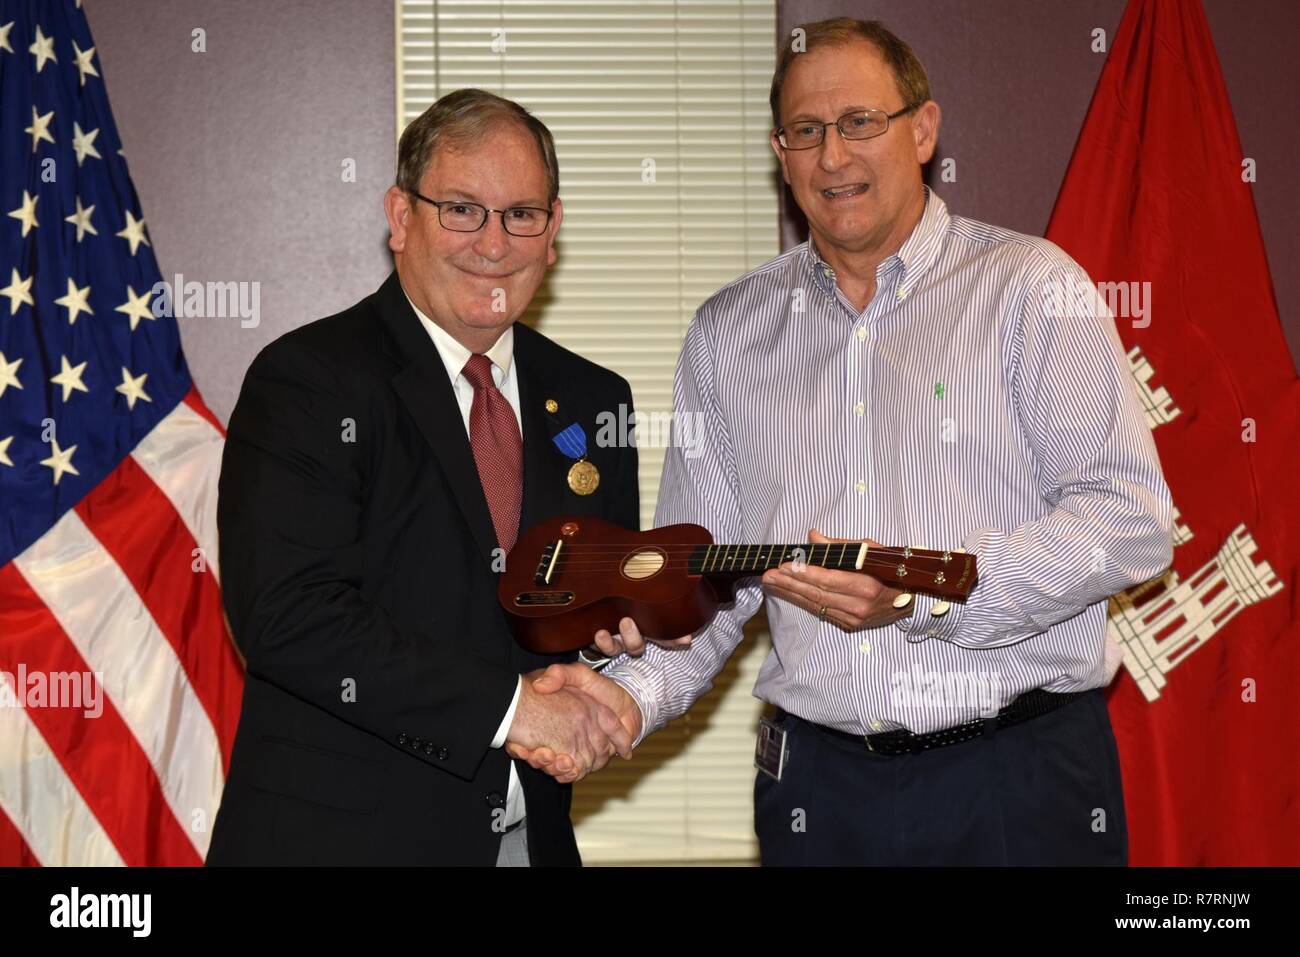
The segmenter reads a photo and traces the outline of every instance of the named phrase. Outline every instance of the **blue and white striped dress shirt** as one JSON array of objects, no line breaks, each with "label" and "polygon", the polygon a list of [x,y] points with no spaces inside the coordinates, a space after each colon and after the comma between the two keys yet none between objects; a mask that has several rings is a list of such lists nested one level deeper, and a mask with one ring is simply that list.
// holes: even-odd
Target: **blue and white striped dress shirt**
[{"label": "blue and white striped dress shirt", "polygon": [[[687,332],[676,373],[674,439],[666,457],[655,524],[690,522],[708,527],[717,543],[803,542],[813,526],[825,535],[934,549],[965,549],[978,555],[979,580],[968,601],[936,616],[936,600],[917,595],[911,618],[851,635],[780,598],[767,603],[773,643],[753,693],[805,719],[858,735],[903,728],[919,733],[943,729],[997,709],[1025,690],[1076,691],[1102,686],[1107,597],[1161,573],[1171,562],[1171,500],[1113,319],[1083,269],[1053,243],[952,215],[928,187],[924,213],[906,242],[877,268],[877,291],[862,313],[849,303],[810,240],[722,288],[701,306]],[[623,658],[604,672],[631,692],[644,712],[643,737],[685,711],[711,684],[764,598],[757,578],[745,578],[733,606],[725,606],[685,652],[650,647],[640,659]]]}]

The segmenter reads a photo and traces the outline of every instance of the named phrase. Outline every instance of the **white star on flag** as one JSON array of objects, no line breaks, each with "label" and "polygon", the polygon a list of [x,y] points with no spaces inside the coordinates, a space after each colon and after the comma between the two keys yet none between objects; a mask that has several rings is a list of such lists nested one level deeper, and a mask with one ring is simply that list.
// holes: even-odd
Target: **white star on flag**
[{"label": "white star on flag", "polygon": [[156,320],[149,307],[149,302],[152,292],[148,291],[138,295],[134,291],[133,287],[128,284],[128,302],[116,307],[115,311],[123,312],[130,317],[131,322],[130,326],[131,331],[135,331],[140,319]]},{"label": "white star on flag", "polygon": [[39,115],[34,104],[32,110],[32,125],[23,130],[32,135],[32,152],[35,153],[41,140],[54,144],[55,140],[47,128],[55,115],[53,110],[43,115]]},{"label": "white star on flag", "polygon": [[35,40],[29,48],[29,52],[36,56],[37,60],[36,71],[39,75],[47,60],[58,62],[53,49],[53,38],[44,36],[39,24],[36,28]]},{"label": "white star on flag", "polygon": [[4,395],[5,390],[10,386],[19,389],[24,388],[16,375],[18,367],[24,362],[22,356],[11,363],[6,360],[4,353],[0,351],[0,398]]},{"label": "white star on flag", "polygon": [[153,401],[145,392],[142,385],[149,374],[142,374],[138,377],[132,378],[127,368],[122,367],[123,382],[114,389],[127,397],[129,409],[133,410],[137,398],[149,402]]},{"label": "white star on flag", "polygon": [[57,485],[63,473],[67,472],[79,476],[78,470],[71,463],[71,457],[76,451],[78,446],[74,445],[65,450],[60,449],[56,439],[52,438],[50,443],[52,449],[51,456],[43,460],[39,464],[49,467],[53,470],[53,483]]},{"label": "white star on flag", "polygon": [[76,204],[76,212],[65,218],[65,222],[73,223],[77,228],[76,242],[81,242],[86,232],[97,236],[97,230],[91,222],[90,217],[96,207],[93,205],[83,208],[79,195],[75,200]]},{"label": "white star on flag", "polygon": [[85,51],[81,51],[75,40],[72,40],[76,63],[80,76],[80,85],[84,86],[87,75],[100,76],[90,59],[95,55],[95,47],[91,47]]},{"label": "white star on flag", "polygon": [[0,26],[0,51],[15,52],[8,41],[8,36],[16,21],[11,21],[8,23]]},{"label": "white star on flag", "polygon": [[127,209],[126,214],[126,225],[122,231],[118,232],[116,236],[126,239],[130,245],[130,254],[135,255],[139,244],[151,245],[144,233],[144,219],[136,220],[132,212]]},{"label": "white star on flag", "polygon": [[22,224],[22,236],[26,237],[31,229],[39,226],[35,213],[36,205],[40,197],[33,197],[24,188],[22,205],[18,208],[9,212],[9,216],[20,220]]},{"label": "white star on flag", "polygon": [[99,132],[98,128],[84,134],[78,123],[74,121],[74,148],[79,168],[87,155],[103,159],[93,145],[93,141]]},{"label": "white star on flag", "polygon": [[52,383],[62,386],[63,390],[62,401],[67,402],[72,392],[77,391],[90,392],[81,380],[82,375],[88,362],[84,361],[73,368],[68,361],[66,355],[61,355],[61,372],[50,378]]},{"label": "white star on flag", "polygon": [[92,288],[89,285],[83,289],[78,288],[70,276],[67,281],[67,293],[55,300],[55,304],[67,308],[69,313],[68,320],[70,325],[74,325],[80,312],[84,311],[93,316],[93,310],[88,304],[87,300]]},{"label": "white star on flag", "polygon": [[14,437],[12,435],[0,440],[0,464],[13,467],[13,463],[7,454],[7,450]]},{"label": "white star on flag", "polygon": [[21,302],[34,307],[34,301],[31,295],[30,291],[34,277],[29,277],[25,280],[21,279],[17,269],[13,268],[11,272],[11,281],[9,285],[0,290],[0,294],[10,298],[10,315],[16,314]]}]

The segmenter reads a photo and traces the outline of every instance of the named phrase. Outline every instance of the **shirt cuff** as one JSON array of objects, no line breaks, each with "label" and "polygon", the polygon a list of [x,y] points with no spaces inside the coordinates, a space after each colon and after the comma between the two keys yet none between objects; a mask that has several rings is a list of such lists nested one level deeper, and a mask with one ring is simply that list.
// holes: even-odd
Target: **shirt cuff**
[{"label": "shirt cuff", "polygon": [[521,695],[523,675],[518,680],[514,696],[501,724],[490,745],[491,748],[498,749],[504,745],[516,711]]},{"label": "shirt cuff", "polygon": [[633,748],[639,747],[644,738],[654,730],[654,724],[658,718],[657,699],[647,686],[643,675],[627,668],[619,667],[606,676],[623,688],[635,702],[641,715],[641,724],[639,733],[633,743]]}]

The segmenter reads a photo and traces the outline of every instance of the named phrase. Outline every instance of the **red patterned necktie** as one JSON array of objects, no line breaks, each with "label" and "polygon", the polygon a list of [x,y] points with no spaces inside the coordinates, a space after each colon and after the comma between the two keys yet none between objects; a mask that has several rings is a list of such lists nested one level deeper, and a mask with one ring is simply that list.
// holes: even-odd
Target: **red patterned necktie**
[{"label": "red patterned necktie", "polygon": [[520,516],[522,492],[522,443],[518,421],[510,404],[494,384],[490,362],[486,355],[472,354],[462,373],[475,390],[469,420],[470,440],[481,483],[490,509],[499,545],[508,552],[515,544]]}]

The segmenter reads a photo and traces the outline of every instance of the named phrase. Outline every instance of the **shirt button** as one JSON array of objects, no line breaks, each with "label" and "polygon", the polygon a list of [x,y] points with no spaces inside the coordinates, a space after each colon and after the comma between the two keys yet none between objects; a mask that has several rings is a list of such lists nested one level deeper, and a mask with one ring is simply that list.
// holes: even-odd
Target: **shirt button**
[{"label": "shirt button", "polygon": [[940,601],[932,606],[931,611],[931,615],[937,617],[941,616],[947,613],[950,607],[950,603],[946,601]]},{"label": "shirt button", "polygon": [[864,494],[866,489],[866,483],[862,480],[858,480],[854,487],[858,494]]},{"label": "shirt button", "polygon": [[856,330],[856,335],[859,340],[865,340],[866,336],[866,330],[864,326],[859,326]]},{"label": "shirt button", "polygon": [[868,640],[865,639],[860,642],[859,648],[860,652],[865,655],[869,654],[871,646]]},{"label": "shirt button", "polygon": [[904,290],[900,289],[897,294],[897,298],[900,302],[905,299],[908,293]]},{"label": "shirt button", "polygon": [[932,628],[927,631],[927,637],[934,638],[937,634],[937,629]]},{"label": "shirt button", "polygon": [[877,719],[872,719],[869,723],[869,727],[874,731],[879,731],[883,726],[881,722]]},{"label": "shirt button", "polygon": [[858,402],[854,407],[854,411],[857,416],[863,416],[865,411],[865,404],[862,402]]}]

